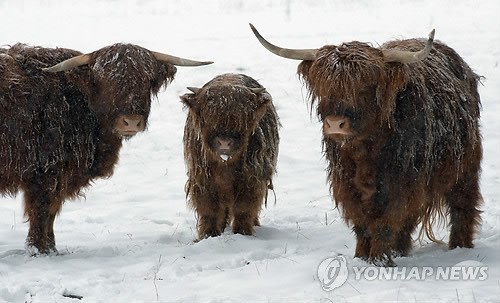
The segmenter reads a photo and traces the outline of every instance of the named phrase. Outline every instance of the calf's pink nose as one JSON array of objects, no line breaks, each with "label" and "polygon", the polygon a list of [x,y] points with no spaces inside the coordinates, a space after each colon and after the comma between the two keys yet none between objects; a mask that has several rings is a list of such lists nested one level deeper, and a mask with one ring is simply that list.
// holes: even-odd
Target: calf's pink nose
[{"label": "calf's pink nose", "polygon": [[229,139],[217,138],[218,149],[219,148],[221,150],[230,150],[232,147],[232,143],[233,143],[231,139]]}]

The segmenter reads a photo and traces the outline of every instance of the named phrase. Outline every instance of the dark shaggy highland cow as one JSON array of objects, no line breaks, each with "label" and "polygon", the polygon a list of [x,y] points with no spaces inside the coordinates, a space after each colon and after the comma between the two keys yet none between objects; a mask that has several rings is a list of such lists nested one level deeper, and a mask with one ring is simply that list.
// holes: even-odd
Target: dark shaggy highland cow
[{"label": "dark shaggy highland cow", "polygon": [[473,235],[480,223],[480,212],[478,208],[482,201],[479,186],[480,164],[482,157],[481,137],[479,128],[480,98],[477,89],[479,78],[453,49],[440,42],[433,42],[434,31],[427,40],[415,39],[389,41],[378,48],[356,41],[338,45],[328,45],[318,49],[302,50],[282,49],[269,43],[252,27],[260,42],[273,53],[288,58],[303,60],[298,67],[298,73],[306,83],[313,104],[317,104],[317,114],[323,122],[323,142],[325,155],[329,163],[328,176],[334,198],[348,224],[352,224],[357,240],[355,255],[377,265],[394,266],[391,256],[407,256],[412,246],[411,236],[420,222],[431,240],[436,240],[431,229],[432,222],[448,213],[451,226],[449,248],[462,247],[473,247]]},{"label": "dark shaggy highland cow", "polygon": [[94,178],[111,176],[118,157],[123,138],[128,138],[145,129],[151,105],[151,95],[156,95],[160,89],[172,80],[176,72],[176,65],[198,65],[206,63],[193,61],[153,52],[138,46],[129,44],[117,44],[86,54],[63,48],[51,49],[17,44],[8,48],[0,48],[0,194],[14,196],[19,191],[24,192],[25,214],[30,224],[26,245],[32,254],[56,252],[53,226],[55,217],[61,209],[64,200],[82,195],[81,190],[89,185]]},{"label": "dark shaggy highland cow", "polygon": [[247,235],[254,235],[254,227],[259,225],[258,216],[267,193],[268,188],[272,188],[272,178],[276,169],[279,139],[278,129],[279,121],[269,93],[255,80],[245,75],[233,74],[225,74],[216,77],[200,88],[188,88],[194,93],[182,95],[181,100],[189,108],[184,135],[184,152],[187,168],[188,180],[186,186],[186,193],[192,206],[197,213],[199,239],[221,235],[228,223],[232,225],[232,232]]}]

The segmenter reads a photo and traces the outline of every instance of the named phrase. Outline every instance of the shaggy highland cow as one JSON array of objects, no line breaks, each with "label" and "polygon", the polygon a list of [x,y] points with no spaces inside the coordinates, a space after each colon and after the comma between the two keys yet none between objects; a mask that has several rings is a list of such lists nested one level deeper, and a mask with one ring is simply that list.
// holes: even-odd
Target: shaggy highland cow
[{"label": "shaggy highland cow", "polygon": [[279,122],[270,94],[255,80],[245,75],[237,74],[225,74],[216,77],[200,88],[188,88],[192,93],[182,95],[181,100],[189,110],[184,133],[184,154],[187,167],[188,180],[186,184],[186,194],[191,205],[196,211],[198,222],[197,226],[199,239],[221,235],[227,224],[232,224],[232,231],[239,234],[254,235],[254,227],[259,225],[258,216],[264,201],[267,197],[267,190],[272,188],[272,178],[275,172],[278,153],[279,136],[278,132]]},{"label": "shaggy highland cow", "polygon": [[151,95],[156,95],[160,89],[172,80],[176,72],[176,65],[201,65],[209,62],[197,62],[153,52],[138,46],[129,44],[116,44],[85,55],[75,50],[58,48],[54,49],[27,46],[22,43],[8,48],[0,48],[0,194],[14,196],[20,191],[24,192],[25,213],[30,225],[26,243],[27,248],[33,255],[57,252],[53,227],[55,217],[60,211],[64,201],[82,195],[81,190],[89,185],[94,178],[111,176],[118,157],[123,138],[128,138],[145,129],[151,105]]},{"label": "shaggy highland cow", "polygon": [[340,207],[343,217],[353,228],[357,241],[355,256],[380,266],[395,266],[392,256],[407,256],[412,246],[412,234],[420,222],[429,239],[436,241],[431,224],[449,214],[451,226],[449,248],[473,247],[473,235],[480,223],[480,212],[478,208],[482,201],[479,186],[480,164],[482,157],[481,137],[479,128],[480,98],[477,89],[479,78],[453,49],[440,42],[433,42],[434,30],[427,41],[420,39],[397,40],[388,42],[378,48],[357,41],[313,49],[297,50],[279,48],[265,41],[252,25],[253,31],[261,43],[270,51],[280,56],[303,61],[299,64],[298,73],[307,86],[313,105],[317,103],[317,113],[323,124],[323,140],[324,152],[328,161],[328,178],[336,205]]}]

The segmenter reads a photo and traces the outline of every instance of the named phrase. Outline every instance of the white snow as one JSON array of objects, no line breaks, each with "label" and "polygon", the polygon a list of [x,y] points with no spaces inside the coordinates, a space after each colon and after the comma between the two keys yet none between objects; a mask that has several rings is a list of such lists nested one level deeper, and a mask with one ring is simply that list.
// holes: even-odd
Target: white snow
[{"label": "white snow", "polygon": [[[105,0],[25,0],[21,1],[0,1],[0,44],[27,43],[33,45],[73,48],[86,53],[117,42],[135,43],[149,49],[196,60],[213,60],[214,64],[203,67],[179,67],[175,80],[153,105],[148,132],[138,135],[125,143],[113,178],[97,181],[82,200],[67,202],[55,225],[57,246],[62,255],[32,258],[23,249],[28,226],[23,217],[22,195],[0,198],[0,302],[384,302],[500,302],[500,167],[498,152],[500,141],[500,2],[496,0],[473,1],[461,0],[403,0],[399,1],[291,0],[218,0],[206,1],[184,0]],[[436,38],[452,46],[477,73],[485,77],[480,90],[483,106],[481,122],[484,148],[482,191],[484,200],[481,229],[476,236],[474,249],[447,250],[446,246],[429,243],[416,244],[411,257],[395,259],[399,267],[474,266],[487,266],[486,280],[450,281],[429,278],[421,280],[356,280],[352,266],[366,266],[365,262],[353,258],[355,239],[350,229],[345,225],[331,200],[326,182],[326,165],[321,152],[321,125],[310,111],[305,88],[296,75],[297,62],[272,55],[260,45],[248,26],[249,21],[271,42],[290,48],[312,48],[356,40],[380,44],[392,38],[426,37],[430,30],[436,28]],[[222,236],[194,243],[196,222],[193,211],[186,207],[184,188],[186,177],[183,159],[182,136],[186,114],[179,99],[188,86],[200,87],[215,76],[226,72],[242,72],[258,80],[273,97],[282,124],[278,174],[274,181],[276,204],[270,202],[260,215],[262,225],[253,237],[232,234],[228,228]],[[318,267],[323,260],[342,254],[347,260],[349,275],[345,285],[328,292],[322,289],[317,276]],[[447,241],[447,230],[438,230],[437,234]]]}]

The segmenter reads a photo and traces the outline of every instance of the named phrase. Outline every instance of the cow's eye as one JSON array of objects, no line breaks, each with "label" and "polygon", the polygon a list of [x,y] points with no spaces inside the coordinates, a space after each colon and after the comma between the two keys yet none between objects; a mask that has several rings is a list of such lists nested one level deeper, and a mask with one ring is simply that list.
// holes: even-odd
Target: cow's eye
[{"label": "cow's eye", "polygon": [[353,110],[347,109],[345,110],[344,111],[343,116],[344,116],[352,120],[356,117],[356,116]]}]

